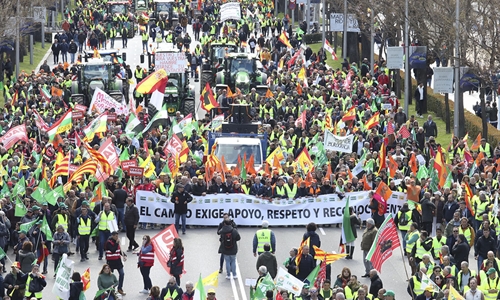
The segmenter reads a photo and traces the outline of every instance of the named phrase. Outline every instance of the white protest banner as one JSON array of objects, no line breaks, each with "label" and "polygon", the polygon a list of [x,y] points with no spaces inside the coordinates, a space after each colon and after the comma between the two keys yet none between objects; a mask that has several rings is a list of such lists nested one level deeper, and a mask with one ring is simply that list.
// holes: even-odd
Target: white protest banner
[{"label": "white protest banner", "polygon": [[392,110],[392,104],[390,103],[382,103],[381,106],[381,110]]},{"label": "white protest banner", "polygon": [[404,66],[404,59],[403,61],[404,55],[404,51],[403,47],[388,47],[387,50],[387,60],[386,67],[389,69],[402,69]]},{"label": "white protest banner", "polygon": [[100,88],[96,87],[93,95],[88,114],[91,114],[95,109],[98,113],[102,113],[108,109],[114,108],[117,115],[126,115],[129,113],[129,109],[127,105],[122,103],[117,102],[117,101],[102,90]]},{"label": "white protest banner", "polygon": [[28,138],[25,124],[23,124],[12,128],[8,131],[1,137],[0,138],[0,144],[1,144],[8,150],[13,146],[19,141],[23,141],[28,142]]},{"label": "white protest banner", "polygon": [[350,153],[352,152],[352,147],[354,139],[354,135],[341,136],[337,136],[327,130],[325,130],[324,141],[324,149],[327,150],[335,151],[339,152]]},{"label": "white protest banner", "polygon": [[238,2],[232,2],[224,4],[220,7],[220,16],[221,22],[223,22],[230,19],[239,21],[241,18],[241,10],[240,3]]},{"label": "white protest banner", "polygon": [[275,283],[276,288],[284,289],[297,296],[299,296],[302,290],[304,283],[304,282],[298,279],[294,276],[289,273],[284,268],[280,267],[276,276],[275,280],[276,284]]},{"label": "white protest banner", "polygon": [[[341,13],[331,13],[330,16],[330,31],[332,31],[343,32],[344,28],[344,15]],[[358,21],[355,15],[353,14],[348,14],[347,17],[347,31],[350,32],[360,32]]]},{"label": "white protest banner", "polygon": [[156,71],[161,69],[165,70],[167,74],[174,73],[184,73],[187,66],[187,60],[184,52],[173,53],[161,52],[156,52],[155,55],[155,69]]},{"label": "white protest banner", "polygon": [[68,300],[70,296],[70,283],[71,277],[73,273],[74,261],[68,259],[67,253],[63,255],[59,263],[59,266],[57,270],[55,282],[53,286],[52,291],[57,297],[64,300]]},{"label": "white protest banner", "polygon": [[[271,225],[305,225],[311,222],[319,224],[333,224],[342,222],[345,201],[338,198],[338,194],[321,195],[317,197],[306,197],[293,200],[280,199],[272,202],[249,195],[242,194],[195,196],[192,202],[188,204],[187,225],[218,226],[225,212],[238,224],[249,226],[261,225],[262,220],[268,220]],[[174,205],[169,198],[156,193],[147,191],[136,191],[136,202],[140,215],[140,222],[148,223],[169,224],[174,223]],[[368,192],[361,192],[345,193],[345,198],[350,196],[350,204],[363,220],[370,218],[371,212],[369,208],[369,201]],[[388,211],[395,216],[406,200],[406,193],[394,192],[388,202]]]},{"label": "white protest banner", "polygon": [[439,93],[453,93],[454,72],[453,67],[441,67],[437,68],[438,67],[434,68],[434,92]]}]

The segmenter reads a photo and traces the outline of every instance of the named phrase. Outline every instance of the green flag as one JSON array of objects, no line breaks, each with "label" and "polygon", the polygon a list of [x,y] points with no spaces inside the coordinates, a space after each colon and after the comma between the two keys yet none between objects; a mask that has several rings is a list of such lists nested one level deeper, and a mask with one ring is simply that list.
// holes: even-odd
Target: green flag
[{"label": "green flag", "polygon": [[64,197],[64,190],[62,185],[61,185],[52,190],[45,196],[45,200],[50,204],[52,205],[56,205],[58,197]]},{"label": "green flag", "polygon": [[198,294],[198,297],[194,297],[197,299],[206,299],[206,295],[207,297],[203,283],[203,279],[202,278],[201,273],[200,273],[198,282],[197,283],[195,287],[196,291],[195,290],[195,294]]},{"label": "green flag", "polygon": [[446,181],[443,187],[444,188],[451,188],[451,186],[453,182],[453,178],[452,173],[446,165],[447,175]]},{"label": "green flag", "polygon": [[241,166],[241,171],[240,175],[243,180],[246,180],[247,176],[246,168],[245,163],[245,159],[242,159]]},{"label": "green flag", "polygon": [[46,179],[44,177],[34,192],[32,193],[32,197],[40,203],[44,202],[45,197],[51,190],[51,189]]},{"label": "green flag", "polygon": [[315,158],[314,165],[318,167],[322,167],[328,163],[328,159],[326,153],[325,149],[324,151],[324,146],[323,142],[319,142],[316,144],[317,150],[315,156]]},{"label": "green flag", "polygon": [[0,260],[4,258],[5,258],[6,254],[2,248],[0,246]]},{"label": "green flag", "polygon": [[49,225],[47,221],[46,216],[44,216],[42,225],[41,230],[46,236],[46,240],[48,241],[52,241],[52,233]]},{"label": "green flag", "polygon": [[168,160],[165,164],[165,165],[160,174],[166,174],[170,176],[172,175],[171,171],[168,165]]},{"label": "green flag", "polygon": [[419,168],[419,169],[416,176],[418,180],[421,180],[423,178],[428,178],[429,174],[428,169],[424,166],[426,165],[421,165]]},{"label": "green flag", "polygon": [[41,173],[41,168],[38,168],[34,171],[33,176],[33,177],[37,179],[38,181]]},{"label": "green flag", "polygon": [[21,231],[25,231],[26,233],[30,231],[29,230],[34,226],[32,225],[35,225],[38,220],[39,219],[36,219],[32,221],[27,223],[24,223],[20,225],[20,229]]},{"label": "green flag", "polygon": [[474,174],[477,168],[477,166],[475,162],[473,160],[472,165],[472,166],[469,172],[469,177],[472,177]]},{"label": "green flag", "polygon": [[15,206],[15,217],[23,217],[27,212],[26,206],[24,204],[18,197],[16,197]]},{"label": "green flag", "polygon": [[434,192],[438,191],[439,176],[437,171],[434,167],[434,159],[431,159],[430,163],[429,161],[429,176],[431,179],[430,185],[430,189]]},{"label": "green flag", "polygon": [[4,182],[1,192],[0,190],[0,195],[10,195],[10,192],[7,184],[4,180]]},{"label": "green flag", "polygon": [[377,104],[376,106],[376,101],[372,101],[371,110],[373,113],[378,111]]},{"label": "green flag", "polygon": [[370,159],[365,165],[363,169],[368,173],[373,173],[374,164],[374,160],[372,159]]},{"label": "green flag", "polygon": [[122,180],[124,173],[122,169],[120,168],[119,168],[115,171],[115,175],[118,176],[118,181],[122,181]]},{"label": "green flag", "polygon": [[318,264],[311,272],[306,278],[304,281],[306,283],[310,285],[308,286],[312,286],[315,282],[317,277],[320,270],[320,264]]},{"label": "green flag", "polygon": [[119,159],[120,161],[124,161],[129,160],[130,154],[129,156],[128,148],[125,148],[120,155]]},{"label": "green flag", "polygon": [[17,196],[26,194],[25,193],[26,187],[24,176],[22,177],[21,177],[17,184],[16,184],[12,190],[12,195],[17,195]]},{"label": "green flag", "polygon": [[[252,299],[267,299],[266,296],[266,292],[269,290],[274,290],[275,286],[274,282],[269,273],[269,271],[264,278],[262,280],[257,286],[253,295],[255,297]],[[318,272],[319,270],[319,264],[318,266]]]},{"label": "green flag", "polygon": [[307,144],[307,146],[314,145],[318,143],[319,136],[319,132],[317,133],[316,133],[314,137],[310,140],[309,141]]},{"label": "green flag", "polygon": [[96,226],[93,230],[90,235],[90,237],[94,237],[98,236],[98,226]]},{"label": "green flag", "polygon": [[347,198],[343,213],[342,230],[342,244],[346,244],[355,241],[356,238],[354,237],[353,230],[351,224],[350,218],[351,218],[349,211],[349,196],[347,196]]}]

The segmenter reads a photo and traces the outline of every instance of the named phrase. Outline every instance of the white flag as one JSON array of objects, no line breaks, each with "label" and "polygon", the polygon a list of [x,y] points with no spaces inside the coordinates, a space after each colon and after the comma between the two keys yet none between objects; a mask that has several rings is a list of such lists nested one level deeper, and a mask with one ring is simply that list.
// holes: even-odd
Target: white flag
[{"label": "white flag", "polygon": [[334,50],[329,43],[328,40],[325,39],[325,42],[323,48],[330,53],[331,53],[333,60],[338,60],[338,59]]}]

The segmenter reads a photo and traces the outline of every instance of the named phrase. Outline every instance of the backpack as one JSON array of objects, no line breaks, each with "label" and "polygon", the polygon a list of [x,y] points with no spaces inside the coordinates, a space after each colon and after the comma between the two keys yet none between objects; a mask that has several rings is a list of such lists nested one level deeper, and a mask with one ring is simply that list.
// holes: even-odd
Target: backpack
[{"label": "backpack", "polygon": [[228,249],[233,248],[234,246],[232,231],[231,232],[225,233],[223,236],[223,243],[225,248]]},{"label": "backpack", "polygon": [[398,224],[402,226],[406,226],[409,223],[410,219],[409,221],[406,217],[406,213],[402,213],[401,216],[401,217],[398,222]]}]

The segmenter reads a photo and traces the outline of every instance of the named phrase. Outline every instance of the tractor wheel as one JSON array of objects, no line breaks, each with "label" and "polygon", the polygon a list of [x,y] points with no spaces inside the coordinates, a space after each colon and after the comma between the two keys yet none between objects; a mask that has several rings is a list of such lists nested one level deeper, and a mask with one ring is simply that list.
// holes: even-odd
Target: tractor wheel
[{"label": "tractor wheel", "polygon": [[211,72],[202,72],[201,76],[200,87],[200,96],[201,94],[201,93],[205,87],[207,82],[212,86],[213,84],[213,76]]},{"label": "tractor wheel", "polygon": [[185,117],[191,113],[194,118],[195,116],[195,103],[194,99],[185,99],[184,102],[184,110],[183,112]]}]

